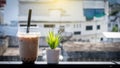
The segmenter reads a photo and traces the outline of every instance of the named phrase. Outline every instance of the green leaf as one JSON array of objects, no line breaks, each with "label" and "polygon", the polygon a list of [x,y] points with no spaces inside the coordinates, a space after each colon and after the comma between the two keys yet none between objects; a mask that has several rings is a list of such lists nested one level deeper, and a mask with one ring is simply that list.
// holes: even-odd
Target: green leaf
[{"label": "green leaf", "polygon": [[55,35],[53,31],[50,31],[47,37],[46,36],[46,41],[52,50],[53,49],[54,49],[59,45],[60,39],[61,38],[59,34],[57,35]]}]

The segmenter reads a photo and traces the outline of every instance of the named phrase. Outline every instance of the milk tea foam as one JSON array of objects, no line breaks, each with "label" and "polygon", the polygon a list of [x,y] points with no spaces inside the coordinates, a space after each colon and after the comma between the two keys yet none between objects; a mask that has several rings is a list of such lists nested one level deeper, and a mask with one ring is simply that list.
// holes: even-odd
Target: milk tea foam
[{"label": "milk tea foam", "polygon": [[20,57],[23,62],[33,62],[37,59],[39,46],[39,41],[38,43],[39,39],[39,35],[38,34],[34,34],[26,33],[27,34],[23,33],[25,34],[18,34],[19,44]]}]

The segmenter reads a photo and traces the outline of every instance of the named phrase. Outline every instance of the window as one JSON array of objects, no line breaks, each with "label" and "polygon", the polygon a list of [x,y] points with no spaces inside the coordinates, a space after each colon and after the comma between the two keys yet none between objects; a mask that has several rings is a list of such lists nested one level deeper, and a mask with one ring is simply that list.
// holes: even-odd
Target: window
[{"label": "window", "polygon": [[93,20],[94,16],[94,10],[90,9],[84,9],[84,16],[85,16],[87,21],[92,20]]},{"label": "window", "polygon": [[103,41],[103,38],[99,39],[102,41]]},{"label": "window", "polygon": [[74,35],[80,35],[82,33],[80,31],[76,31],[75,33],[74,31]]},{"label": "window", "polygon": [[[25,24],[20,24],[20,26],[24,27],[28,26]],[[36,24],[32,24],[29,26],[38,26]]]},{"label": "window", "polygon": [[56,26],[53,24],[45,24],[44,27],[47,28],[54,28]]},{"label": "window", "polygon": [[58,34],[59,33],[66,31],[65,30],[65,26],[59,26]]},{"label": "window", "polygon": [[100,25],[97,25],[97,30],[100,30]]},{"label": "window", "polygon": [[81,24],[74,24],[74,28],[81,28]]},{"label": "window", "polygon": [[74,28],[76,27],[75,23],[74,26],[73,24]]},{"label": "window", "polygon": [[87,9],[89,8],[85,9],[84,7],[83,11],[84,9],[84,16],[85,16],[87,21],[90,21],[94,19],[94,17],[95,17],[99,18],[104,16],[105,14],[105,10],[103,9],[98,9],[100,8],[96,9],[90,9],[92,8]]},{"label": "window", "polygon": [[93,19],[94,18],[90,18],[86,17],[86,21],[92,21]]},{"label": "window", "polygon": [[79,24],[80,29],[81,28],[81,24]]},{"label": "window", "polygon": [[111,23],[108,23],[108,27],[111,27]]},{"label": "window", "polygon": [[93,26],[86,26],[86,30],[93,30]]}]

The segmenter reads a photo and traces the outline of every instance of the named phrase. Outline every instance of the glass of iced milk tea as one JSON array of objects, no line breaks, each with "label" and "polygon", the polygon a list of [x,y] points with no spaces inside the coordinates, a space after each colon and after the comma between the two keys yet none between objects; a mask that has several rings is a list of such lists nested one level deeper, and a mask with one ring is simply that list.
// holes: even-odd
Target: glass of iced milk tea
[{"label": "glass of iced milk tea", "polygon": [[40,36],[39,35],[41,34],[37,33],[18,33],[19,47],[19,49],[20,57],[23,63],[34,63],[36,60],[38,56],[39,42],[39,38]]}]

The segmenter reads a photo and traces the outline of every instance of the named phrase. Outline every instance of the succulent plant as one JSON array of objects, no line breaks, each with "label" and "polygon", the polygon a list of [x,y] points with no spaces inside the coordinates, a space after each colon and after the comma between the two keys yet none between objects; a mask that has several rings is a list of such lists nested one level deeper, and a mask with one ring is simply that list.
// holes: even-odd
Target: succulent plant
[{"label": "succulent plant", "polygon": [[50,31],[46,39],[46,41],[50,47],[52,49],[56,49],[54,48],[58,47],[58,46],[60,42],[60,38],[61,40],[60,34],[56,34],[52,31]]}]

